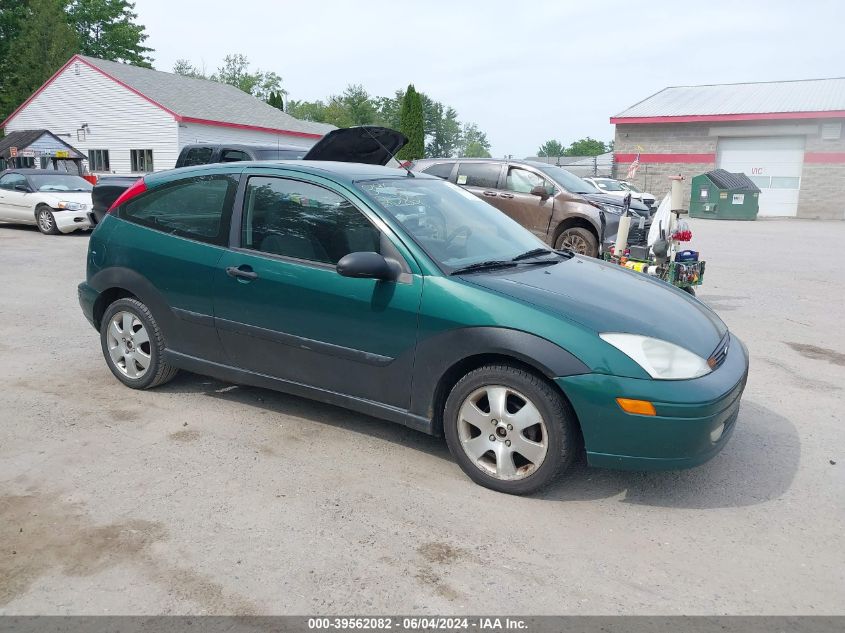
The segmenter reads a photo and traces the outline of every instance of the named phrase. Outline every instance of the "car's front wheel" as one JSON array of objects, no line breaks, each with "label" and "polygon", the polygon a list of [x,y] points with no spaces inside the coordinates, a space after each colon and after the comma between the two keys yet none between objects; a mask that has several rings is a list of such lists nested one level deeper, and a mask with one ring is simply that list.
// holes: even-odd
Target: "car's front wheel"
[{"label": "car's front wheel", "polygon": [[102,351],[110,370],[123,384],[135,389],[146,389],[166,383],[174,377],[178,370],[164,362],[163,355],[165,347],[162,333],[154,317],[145,304],[135,298],[124,298],[116,301],[107,308],[102,319],[100,329]]},{"label": "car's front wheel", "polygon": [[547,485],[570,464],[576,450],[575,423],[560,394],[543,379],[522,369],[507,365],[488,365],[472,371],[455,385],[447,399],[444,414],[444,431],[450,451],[464,472],[478,484],[502,492],[512,494],[530,494]]},{"label": "car's front wheel", "polygon": [[579,227],[573,227],[564,230],[558,237],[555,242],[555,248],[559,250],[569,250],[578,254],[593,257],[598,257],[598,241],[591,231],[585,228]]},{"label": "car's front wheel", "polygon": [[59,233],[54,216],[51,209],[45,205],[39,205],[36,210],[36,221],[39,231],[47,235],[55,235]]}]

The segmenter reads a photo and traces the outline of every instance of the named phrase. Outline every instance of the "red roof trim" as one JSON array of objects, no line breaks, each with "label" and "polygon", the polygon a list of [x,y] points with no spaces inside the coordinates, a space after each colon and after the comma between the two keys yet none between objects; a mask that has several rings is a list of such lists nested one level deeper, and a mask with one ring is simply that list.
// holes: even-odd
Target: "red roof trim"
[{"label": "red roof trim", "polygon": [[628,117],[610,117],[610,124],[638,124],[671,123],[715,122],[736,121],[778,120],[809,119],[845,118],[845,110],[828,111],[783,112],[767,113],[725,114],[668,116]]},{"label": "red roof trim", "polygon": [[34,93],[8,116],[0,126],[2,128],[42,92],[75,61],[80,62],[99,73],[153,105],[173,116],[176,121],[181,122],[266,132],[305,138],[321,139],[323,134],[302,132],[237,123],[209,120],[182,116],[150,98],[99,68],[93,64],[85,60],[80,55],[75,54],[49,79]]},{"label": "red roof trim", "polygon": [[[714,163],[716,158],[715,153],[690,154],[669,154],[655,154],[639,153],[639,159],[641,163]],[[623,163],[628,163],[634,161],[638,154],[631,153],[615,153],[615,158],[616,162]]]},{"label": "red roof trim", "polygon": [[804,161],[807,163],[845,163],[845,152],[805,152]]},{"label": "red roof trim", "polygon": [[282,129],[265,127],[253,125],[219,121],[196,118],[192,117],[178,116],[176,121],[204,125],[224,127],[281,134],[299,137],[319,139],[323,137],[323,134],[302,132]]},{"label": "red roof trim", "polygon": [[78,58],[78,55],[74,55],[28,98],[20,105],[0,124],[0,128],[4,128],[19,112],[21,110],[33,100],[57,78],[74,60]]}]

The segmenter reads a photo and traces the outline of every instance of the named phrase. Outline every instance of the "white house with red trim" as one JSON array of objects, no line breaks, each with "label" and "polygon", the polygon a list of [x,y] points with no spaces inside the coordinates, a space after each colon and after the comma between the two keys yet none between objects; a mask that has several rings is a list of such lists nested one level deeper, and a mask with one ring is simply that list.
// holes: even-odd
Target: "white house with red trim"
[{"label": "white house with red trim", "polygon": [[79,55],[75,55],[1,124],[7,134],[13,131],[47,129],[87,155],[90,170],[95,173],[131,174],[173,168],[181,147],[194,142],[311,146],[334,126],[299,120],[230,85]]},{"label": "white house with red trim", "polygon": [[745,173],[760,187],[760,215],[833,219],[845,218],[845,78],[811,80],[668,87],[609,119],[616,127],[614,146],[616,175],[623,178],[631,163],[640,156],[636,183],[660,196],[669,189],[668,175],[682,174],[687,177],[687,196],[691,177],[718,168]]}]

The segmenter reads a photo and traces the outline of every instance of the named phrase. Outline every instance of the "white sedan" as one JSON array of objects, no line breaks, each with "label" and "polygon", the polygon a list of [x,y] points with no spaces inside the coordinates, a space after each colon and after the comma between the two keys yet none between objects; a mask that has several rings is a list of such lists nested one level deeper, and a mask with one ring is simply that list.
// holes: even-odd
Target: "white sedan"
[{"label": "white sedan", "polygon": [[61,172],[33,169],[10,169],[0,173],[0,222],[7,222],[36,225],[43,234],[69,233],[78,230],[90,229],[91,225],[88,214],[92,206],[92,185],[80,176]]},{"label": "white sedan", "polygon": [[629,183],[609,178],[595,177],[589,177],[584,179],[598,188],[604,193],[624,198],[629,192],[633,198],[641,201],[649,207],[653,207],[655,203],[655,197],[649,193],[643,192]]}]

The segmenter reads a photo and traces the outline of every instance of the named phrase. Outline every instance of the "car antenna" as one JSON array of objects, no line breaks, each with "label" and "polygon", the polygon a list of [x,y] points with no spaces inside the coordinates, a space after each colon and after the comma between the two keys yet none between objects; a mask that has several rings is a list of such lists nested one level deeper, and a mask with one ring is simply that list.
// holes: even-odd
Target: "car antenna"
[{"label": "car antenna", "polygon": [[[395,159],[395,154],[390,151],[371,131],[368,126],[361,126],[373,140],[386,152],[387,152],[391,159]],[[409,177],[415,178],[415,175],[411,171],[405,164],[400,162],[400,166],[406,171]]]}]

